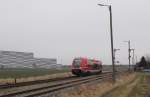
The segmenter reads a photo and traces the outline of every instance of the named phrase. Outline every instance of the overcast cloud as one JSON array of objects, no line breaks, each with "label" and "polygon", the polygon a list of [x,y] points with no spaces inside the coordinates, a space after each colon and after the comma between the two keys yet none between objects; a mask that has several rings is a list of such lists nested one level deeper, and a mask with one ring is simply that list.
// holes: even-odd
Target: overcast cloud
[{"label": "overcast cloud", "polygon": [[[110,42],[109,21],[109,13],[108,8],[98,6],[97,3],[108,3],[108,1],[88,0],[0,0],[0,50],[23,51],[30,52],[34,52],[36,57],[57,58],[59,63],[67,64],[71,64],[72,59],[79,56],[100,59],[106,64],[111,64]],[[139,57],[148,53],[150,53],[150,47],[149,43],[150,39],[150,10],[150,0],[113,0],[108,4],[112,4],[113,17],[113,21],[114,41],[115,48],[120,48],[121,50],[117,52],[117,60],[124,64],[128,63],[127,58],[127,43],[122,42],[131,39],[131,47],[136,49],[136,55]]]}]

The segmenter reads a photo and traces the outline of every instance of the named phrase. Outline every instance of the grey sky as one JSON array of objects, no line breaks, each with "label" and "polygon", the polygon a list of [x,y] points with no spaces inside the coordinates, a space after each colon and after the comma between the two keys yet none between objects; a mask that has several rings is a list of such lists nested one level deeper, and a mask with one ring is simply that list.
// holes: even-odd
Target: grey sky
[{"label": "grey sky", "polygon": [[[58,58],[59,63],[67,64],[71,64],[72,58],[80,56],[100,59],[106,64],[111,64],[110,49],[110,44],[109,21],[109,15],[107,7],[101,7],[96,4],[101,3],[108,3],[108,1],[88,0],[0,0],[0,50],[8,50],[21,51],[34,52],[37,57],[43,57]],[[136,55],[139,56],[147,54],[145,53],[150,53],[150,47],[149,43],[150,39],[149,37],[150,27],[149,28],[150,22],[150,0],[112,0],[111,3],[112,4],[113,18],[114,42],[115,48],[119,48],[122,50],[117,52],[117,59],[123,63],[127,63],[127,44],[122,41],[131,39],[132,48],[136,48]]]}]

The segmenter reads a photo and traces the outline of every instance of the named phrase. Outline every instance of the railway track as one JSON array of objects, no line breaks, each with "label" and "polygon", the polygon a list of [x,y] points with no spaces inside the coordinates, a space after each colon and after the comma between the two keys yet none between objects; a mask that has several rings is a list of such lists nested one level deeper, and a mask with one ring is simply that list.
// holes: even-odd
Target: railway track
[{"label": "railway track", "polygon": [[[99,80],[107,79],[111,79],[112,77],[112,73],[110,72],[106,72],[99,75],[96,75],[84,77],[80,77],[72,78],[64,80],[62,80],[54,81],[44,86],[45,85],[37,87],[33,88],[35,87],[19,90],[3,94],[0,94],[0,97],[33,97],[49,93],[51,93],[64,89],[72,87],[79,85],[88,83],[93,82]],[[122,72],[117,72],[120,73]]]},{"label": "railway track", "polygon": [[[31,85],[41,84],[44,83],[56,81],[70,79],[77,77],[75,76],[71,76],[69,77],[65,77],[50,79],[39,80],[24,82],[14,83],[0,84],[0,91],[2,89],[6,89],[10,88],[19,87]],[[111,66],[106,67],[102,68],[105,69],[102,71],[106,71],[106,72],[111,70]],[[122,69],[120,68],[119,68],[120,71]],[[128,69],[126,68],[124,69],[126,70]],[[122,68],[123,69],[125,68]]]},{"label": "railway track", "polygon": [[31,85],[33,85],[45,83],[57,81],[62,80],[71,79],[77,77],[75,76],[71,76],[69,77],[65,77],[50,79],[39,80],[31,81],[24,82],[14,83],[9,83],[11,84],[7,83],[9,84],[4,84],[0,85],[0,89],[6,89],[10,88],[19,87]]},{"label": "railway track", "polygon": [[[78,76],[70,76],[68,77],[63,77],[57,78],[51,79],[53,78],[48,79],[38,80],[32,81],[22,82],[16,83],[12,83],[4,84],[0,85],[0,89],[5,89],[19,87],[26,86],[39,84],[46,83],[50,82],[59,81],[65,80],[72,79],[76,78]],[[105,72],[107,72],[106,70]]]}]

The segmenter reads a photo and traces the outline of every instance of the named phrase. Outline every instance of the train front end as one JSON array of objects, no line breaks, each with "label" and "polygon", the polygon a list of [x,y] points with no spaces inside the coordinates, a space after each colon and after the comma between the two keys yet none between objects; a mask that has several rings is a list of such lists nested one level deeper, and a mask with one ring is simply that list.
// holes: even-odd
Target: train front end
[{"label": "train front end", "polygon": [[80,67],[81,65],[81,59],[74,59],[72,65],[72,74],[79,76],[81,73]]},{"label": "train front end", "polygon": [[83,76],[88,74],[88,68],[87,63],[87,59],[83,58],[76,58],[73,60],[72,67],[72,74],[79,76]]}]

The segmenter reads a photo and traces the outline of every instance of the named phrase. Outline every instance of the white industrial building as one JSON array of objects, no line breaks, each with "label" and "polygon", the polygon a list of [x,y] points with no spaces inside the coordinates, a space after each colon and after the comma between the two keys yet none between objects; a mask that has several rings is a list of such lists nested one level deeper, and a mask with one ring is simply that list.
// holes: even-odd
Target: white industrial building
[{"label": "white industrial building", "polygon": [[8,51],[0,51],[0,67],[9,68],[14,68],[18,67],[23,68],[25,67],[30,68],[53,68],[57,67],[57,59],[53,58],[38,58],[34,57],[34,54],[29,52],[24,52]]}]

